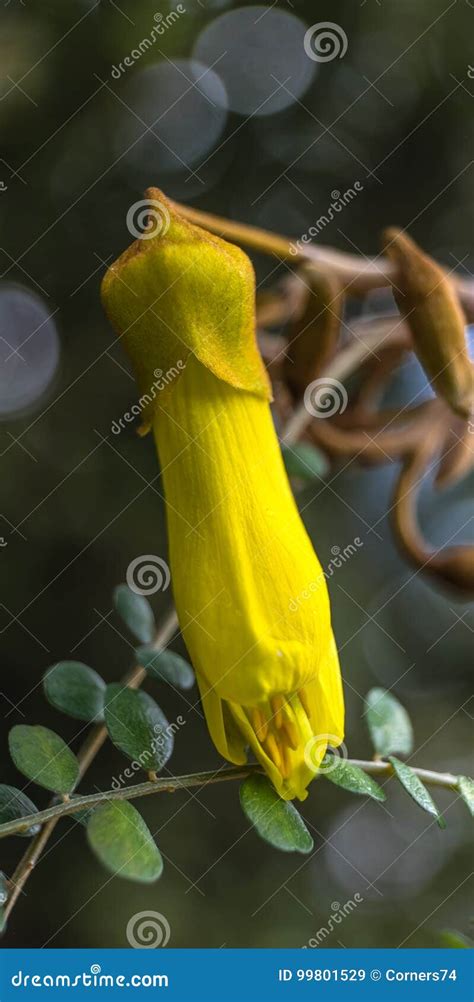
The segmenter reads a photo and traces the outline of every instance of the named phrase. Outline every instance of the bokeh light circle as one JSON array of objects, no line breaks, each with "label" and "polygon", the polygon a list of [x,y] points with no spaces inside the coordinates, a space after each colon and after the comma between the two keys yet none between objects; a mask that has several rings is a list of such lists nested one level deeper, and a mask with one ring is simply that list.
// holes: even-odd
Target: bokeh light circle
[{"label": "bokeh light circle", "polygon": [[304,51],[305,24],[295,15],[282,10],[261,5],[253,5],[248,7],[241,7],[221,15],[208,24],[201,33],[194,48],[194,56],[203,63],[215,68],[225,85],[231,110],[244,115],[271,115],[293,105],[306,91],[315,76],[315,63],[306,58]]},{"label": "bokeh light circle", "polygon": [[164,61],[140,71],[124,88],[123,99],[132,113],[126,112],[116,134],[117,153],[127,164],[140,169],[146,168],[148,177],[164,172],[185,172],[213,151],[222,134],[227,120],[227,98],[225,88],[216,71],[194,60],[178,59],[172,63]]},{"label": "bokeh light circle", "polygon": [[54,377],[59,361],[59,340],[52,312],[38,296],[22,286],[6,282],[0,284],[0,420],[17,416],[27,410],[44,395]]}]

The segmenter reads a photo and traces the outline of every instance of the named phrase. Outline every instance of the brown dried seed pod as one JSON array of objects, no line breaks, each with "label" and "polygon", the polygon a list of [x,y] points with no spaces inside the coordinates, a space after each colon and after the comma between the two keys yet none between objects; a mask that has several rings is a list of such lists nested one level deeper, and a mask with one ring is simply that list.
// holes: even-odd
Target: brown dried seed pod
[{"label": "brown dried seed pod", "polygon": [[406,319],[412,333],[415,351],[437,394],[445,400],[455,412],[464,417],[468,417],[473,408],[474,396],[473,368],[469,359],[465,334],[465,318],[451,281],[438,264],[420,250],[411,238],[398,229],[390,228],[384,232],[385,251],[395,266],[395,274],[393,280],[393,292],[401,313]]},{"label": "brown dried seed pod", "polygon": [[333,275],[315,270],[312,266],[306,266],[299,272],[304,283],[305,295],[302,307],[291,326],[284,365],[284,373],[287,383],[296,399],[301,398],[309,382],[318,377],[335,352],[340,331],[343,299],[340,281]]},{"label": "brown dried seed pod", "polygon": [[452,485],[465,477],[474,467],[474,435],[471,430],[471,422],[467,422],[454,416],[447,431],[443,451],[435,480],[435,486],[441,489]]},{"label": "brown dried seed pod", "polygon": [[458,545],[435,550],[424,538],[417,518],[417,502],[424,474],[436,454],[443,428],[435,419],[432,431],[405,460],[395,491],[392,513],[392,520],[396,537],[409,560],[416,568],[431,576],[440,583],[453,589],[464,598],[470,598],[474,593],[474,547]]}]

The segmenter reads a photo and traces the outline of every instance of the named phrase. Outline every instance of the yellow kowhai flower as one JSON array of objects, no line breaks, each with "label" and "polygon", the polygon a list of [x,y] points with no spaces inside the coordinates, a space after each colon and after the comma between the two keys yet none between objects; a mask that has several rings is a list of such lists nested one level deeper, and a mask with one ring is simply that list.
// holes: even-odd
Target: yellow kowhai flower
[{"label": "yellow kowhai flower", "polygon": [[[219,752],[232,763],[245,764],[249,745],[283,799],[304,798],[329,744],[335,747],[342,742],[344,710],[338,657],[331,626],[325,577],[303,525],[289,485],[269,408],[270,386],[255,341],[255,277],[248,257],[238,248],[187,222],[156,188],[146,193],[167,219],[166,231],[136,241],[107,272],[103,285],[103,303],[132,360],[140,389],[145,431],[153,427],[164,480],[173,589],[180,626],[195,669],[209,731]],[[167,374],[159,393],[152,392],[157,370]]]}]

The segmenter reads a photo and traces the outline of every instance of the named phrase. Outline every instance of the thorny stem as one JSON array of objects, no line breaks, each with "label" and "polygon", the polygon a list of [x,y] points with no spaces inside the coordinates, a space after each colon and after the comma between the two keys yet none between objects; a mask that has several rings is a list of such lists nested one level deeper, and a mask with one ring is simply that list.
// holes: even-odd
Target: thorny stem
[{"label": "thorny stem", "polygon": [[[36,865],[48,842],[61,815],[53,806],[36,815],[33,824],[44,823],[42,828],[30,843],[10,880],[12,889],[4,908],[5,919],[10,915],[32,871]],[[79,778],[83,777],[107,738],[107,730],[104,724],[96,724],[89,733],[77,755],[79,766]],[[154,641],[154,646],[158,648],[165,647],[178,627],[176,612],[172,609],[158,629]],[[133,688],[139,688],[147,672],[137,664],[122,679],[123,684]],[[74,807],[82,797],[58,806],[66,809],[66,813],[75,813],[68,810],[74,803]]]},{"label": "thorny stem", "polygon": [[[159,778],[120,789],[115,789],[75,798],[71,801],[53,806],[41,812],[0,825],[0,838],[28,830],[32,825],[40,823],[56,823],[60,818],[86,810],[93,809],[106,802],[129,800],[158,793],[172,793],[197,786],[202,787],[228,781],[238,780],[263,771],[260,766],[251,764],[247,766],[226,768],[219,771],[195,773],[176,777]],[[452,790],[458,788],[458,777],[449,773],[440,773],[424,769],[412,767],[412,770],[424,783]],[[368,774],[382,778],[391,776],[394,771],[390,762],[348,759],[346,764],[357,766]]]}]

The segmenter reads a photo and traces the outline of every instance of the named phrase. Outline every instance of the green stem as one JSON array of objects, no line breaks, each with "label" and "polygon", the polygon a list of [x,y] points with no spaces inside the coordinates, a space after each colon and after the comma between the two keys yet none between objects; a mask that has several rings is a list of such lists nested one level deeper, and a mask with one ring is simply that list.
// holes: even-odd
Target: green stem
[{"label": "green stem", "polygon": [[[162,778],[119,789],[114,789],[80,797],[55,805],[35,814],[8,822],[0,826],[0,838],[23,832],[35,824],[44,824],[56,821],[65,816],[73,815],[81,811],[93,809],[106,802],[134,799],[159,793],[172,793],[194,787],[202,787],[223,782],[243,779],[252,774],[263,772],[260,766],[251,764],[247,766],[226,768],[216,772],[203,772],[168,778]],[[413,771],[424,783],[450,789],[456,789],[458,780],[455,775],[448,773],[441,773],[413,767]],[[348,763],[357,766],[367,773],[380,778],[388,777],[394,773],[390,763],[383,761],[365,761],[348,759]]]}]

